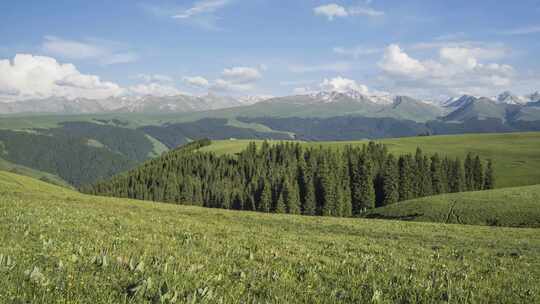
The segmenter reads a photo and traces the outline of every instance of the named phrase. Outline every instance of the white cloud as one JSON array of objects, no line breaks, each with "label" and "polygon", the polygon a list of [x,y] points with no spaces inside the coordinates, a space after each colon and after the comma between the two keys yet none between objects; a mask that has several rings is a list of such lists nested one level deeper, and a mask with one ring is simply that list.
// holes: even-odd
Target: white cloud
[{"label": "white cloud", "polygon": [[70,98],[84,97],[89,98],[104,98],[123,94],[125,90],[115,83],[103,81],[96,75],[81,74],[73,64],[62,64],[56,61],[54,58],[42,56],[35,56],[27,54],[17,54],[12,61],[5,59],[0,61],[0,97],[7,99],[16,100],[34,98],[44,98],[54,96],[60,96]]},{"label": "white cloud", "polygon": [[289,70],[294,73],[302,73],[321,72],[325,71],[336,72],[343,72],[347,71],[351,69],[351,64],[347,62],[337,62],[333,63],[330,63],[314,65],[293,65],[289,66]]},{"label": "white cloud", "polygon": [[394,44],[388,46],[379,65],[384,71],[392,74],[407,75],[412,74],[416,75],[424,73],[426,71],[426,67],[419,61],[410,57],[404,52],[401,49],[398,45]]},{"label": "white cloud", "polygon": [[190,18],[197,15],[208,13],[212,13],[230,3],[230,0],[201,0],[194,3],[192,7],[177,14],[173,16],[173,18],[182,19]]},{"label": "white cloud", "polygon": [[217,79],[210,89],[213,91],[249,91],[254,89],[254,85],[252,84],[241,83],[237,83],[229,81],[222,79]]},{"label": "white cloud", "polygon": [[254,68],[246,67],[234,67],[226,69],[222,72],[222,77],[227,80],[231,82],[238,83],[248,83],[256,81],[262,78],[262,76],[258,69]]},{"label": "white cloud", "polygon": [[78,41],[72,40],[68,40],[53,36],[45,36],[42,46],[42,50],[47,54],[67,59],[82,60],[94,60],[103,65],[108,65],[133,62],[138,60],[138,56],[135,52],[124,50],[124,47],[117,43],[108,41],[92,40]]},{"label": "white cloud", "polygon": [[347,92],[352,90],[357,91],[363,94],[367,94],[369,91],[367,86],[358,83],[354,80],[348,79],[339,76],[331,79],[324,79],[322,83],[320,84],[320,88],[325,91]]},{"label": "white cloud", "polygon": [[335,3],[330,3],[332,4],[322,5],[314,8],[313,10],[315,15],[327,17],[329,21],[333,21],[335,18],[342,17],[357,16],[361,15],[371,17],[379,17],[384,15],[384,12],[380,11],[367,7],[346,7],[339,5]]},{"label": "white cloud", "polygon": [[249,91],[255,89],[255,82],[263,78],[260,70],[256,68],[242,66],[240,67],[236,67],[228,68],[224,69],[222,73],[220,78],[214,81],[214,83],[210,86],[210,90],[215,91]]},{"label": "white cloud", "polygon": [[209,86],[209,82],[206,78],[199,76],[195,76],[193,77],[185,77],[183,78],[183,82],[191,86],[201,88],[205,88]]},{"label": "white cloud", "polygon": [[518,28],[502,31],[501,30],[500,34],[507,35],[523,35],[540,33],[540,25],[533,25],[535,26],[530,26],[526,27]]},{"label": "white cloud", "polygon": [[384,15],[384,12],[376,10],[371,8],[363,7],[352,7],[354,8],[349,8],[349,14],[354,16],[355,15],[363,15],[371,17],[379,17]]},{"label": "white cloud", "polygon": [[435,59],[419,60],[410,56],[397,45],[393,44],[388,46],[383,57],[379,63],[379,67],[385,72],[386,78],[392,81],[395,86],[417,90],[431,91],[438,94],[442,92],[452,94],[465,92],[470,93],[487,94],[510,85],[514,77],[514,68],[508,65],[497,63],[485,63],[481,61],[499,56],[481,49],[460,47],[443,47],[439,49],[439,57]]},{"label": "white cloud", "polygon": [[342,6],[341,6],[334,3],[331,4],[319,6],[314,8],[314,11],[315,15],[325,16],[331,21],[336,17],[347,17],[349,14],[346,8]]},{"label": "white cloud", "polygon": [[163,97],[164,96],[173,96],[182,94],[186,94],[174,87],[169,85],[165,85],[158,83],[148,83],[146,84],[140,84],[132,86],[128,88],[130,94],[147,96],[147,95]]}]

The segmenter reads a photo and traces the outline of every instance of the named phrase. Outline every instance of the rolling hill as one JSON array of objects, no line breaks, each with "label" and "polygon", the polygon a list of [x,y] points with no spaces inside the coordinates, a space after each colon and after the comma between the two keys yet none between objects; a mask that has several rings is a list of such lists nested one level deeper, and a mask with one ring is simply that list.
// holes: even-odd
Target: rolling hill
[{"label": "rolling hill", "polygon": [[540,292],[540,241],[538,229],[469,226],[360,219],[317,218],[228,211],[87,196],[22,176],[0,172],[0,268],[1,302],[82,302],[86,303],[199,302],[295,302],[299,303],[368,302],[442,302],[539,302]]},{"label": "rolling hill", "polygon": [[[480,155],[485,159],[493,159],[497,181],[497,187],[510,187],[540,184],[540,147],[540,133],[536,132],[529,133],[489,134],[455,135],[449,136],[426,136],[379,140],[380,142],[386,144],[391,152],[398,154],[403,153],[413,153],[417,147],[421,147],[425,153],[438,153],[452,157],[458,156],[463,157],[469,152]],[[212,146],[204,147],[201,151],[213,151],[218,154],[229,153],[233,154],[241,151],[249,144],[249,140],[229,140],[225,141],[213,141]],[[320,145],[338,148],[348,145],[362,145],[367,141],[344,141],[342,142],[305,142],[306,145]]]},{"label": "rolling hill", "polygon": [[529,227],[540,228],[540,184],[535,186],[519,187],[476,192],[456,193],[423,198],[402,202],[368,211],[367,218],[396,219],[411,221],[436,222],[474,225],[482,225],[516,227]]}]

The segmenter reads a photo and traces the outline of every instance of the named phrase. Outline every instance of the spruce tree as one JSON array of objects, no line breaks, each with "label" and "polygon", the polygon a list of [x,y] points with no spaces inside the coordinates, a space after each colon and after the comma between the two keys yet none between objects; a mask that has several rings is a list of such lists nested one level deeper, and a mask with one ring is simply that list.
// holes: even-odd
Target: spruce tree
[{"label": "spruce tree", "polygon": [[287,178],[284,183],[283,190],[283,197],[288,213],[293,214],[300,214],[300,201],[297,183],[294,179],[291,183]]},{"label": "spruce tree", "polygon": [[476,156],[474,160],[473,167],[473,190],[481,190],[483,189],[484,179],[484,169],[481,161],[479,157],[480,156]]},{"label": "spruce tree", "polygon": [[432,155],[430,169],[432,186],[433,194],[440,194],[445,192],[443,180],[443,177],[442,164],[438,154]]},{"label": "spruce tree", "polygon": [[464,164],[464,190],[469,191],[475,190],[474,189],[474,169],[473,158],[471,153],[468,153],[465,159]]},{"label": "spruce tree", "polygon": [[285,213],[287,212],[285,203],[284,198],[283,192],[280,192],[278,196],[276,202],[276,204],[274,212],[277,213]]},{"label": "spruce tree", "polygon": [[313,165],[308,166],[305,162],[304,163],[302,158],[299,163],[299,179],[300,197],[302,208],[302,214],[307,215],[316,215],[316,196],[315,187],[312,170]]},{"label": "spruce tree", "polygon": [[267,213],[271,211],[272,201],[272,195],[271,186],[269,182],[265,179],[263,181],[258,204],[258,211],[263,212],[267,212]]},{"label": "spruce tree", "polygon": [[452,163],[451,166],[452,166],[451,170],[450,183],[449,181],[450,187],[450,192],[454,192],[454,193],[463,191],[465,182],[464,181],[464,176],[463,167],[460,159],[456,158]]},{"label": "spruce tree", "polygon": [[488,161],[485,173],[484,184],[483,189],[486,190],[490,190],[495,188],[495,178],[493,169],[493,165],[491,160],[488,160]]},{"label": "spruce tree", "polygon": [[375,191],[373,179],[373,173],[372,162],[370,158],[363,154],[359,162],[358,166],[359,170],[359,182],[360,192],[358,202],[355,211],[354,215],[358,215],[366,210],[375,208]]},{"label": "spruce tree", "polygon": [[383,199],[382,203],[384,206],[396,203],[399,199],[399,175],[397,165],[393,155],[389,155],[386,162],[384,167],[383,180]]},{"label": "spruce tree", "polygon": [[414,176],[412,159],[412,155],[405,155],[400,157],[398,162],[399,172],[399,201],[405,201],[414,198]]}]

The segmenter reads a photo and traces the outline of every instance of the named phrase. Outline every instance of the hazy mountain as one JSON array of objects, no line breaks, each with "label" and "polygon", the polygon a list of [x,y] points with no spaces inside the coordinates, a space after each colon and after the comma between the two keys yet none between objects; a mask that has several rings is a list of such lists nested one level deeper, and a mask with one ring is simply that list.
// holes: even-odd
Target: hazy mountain
[{"label": "hazy mountain", "polygon": [[325,91],[310,94],[279,97],[262,96],[234,97],[221,96],[213,94],[202,96],[181,95],[165,97],[149,96],[126,96],[95,100],[82,98],[71,100],[64,98],[55,98],[37,99],[7,103],[0,102],[0,114],[23,113],[55,113],[64,114],[87,113],[190,113],[199,112],[195,115],[200,118],[211,117],[306,117],[330,117],[346,115],[353,115],[366,117],[403,119],[424,122],[441,118],[445,121],[463,121],[469,119],[499,118],[504,121],[508,119],[540,120],[540,92],[528,95],[520,96],[508,92],[504,92],[493,98],[465,95],[450,99],[440,104],[436,104],[406,96],[396,96],[389,94],[367,94],[352,90],[343,92]]},{"label": "hazy mountain", "polygon": [[34,99],[22,101],[5,103],[0,101],[0,114],[25,113],[65,113],[69,114],[76,113],[98,113],[108,110],[95,100],[78,98],[79,99],[70,100],[65,98],[51,97],[52,98],[40,99]]},{"label": "hazy mountain", "polygon": [[131,96],[113,97],[97,100],[80,98],[71,100],[63,97],[54,97],[43,99],[36,99],[14,102],[0,102],[0,114],[25,113],[56,113],[63,114],[86,113],[120,112],[135,113],[152,113],[189,112],[210,110],[250,105],[263,99],[260,97],[244,97],[238,98],[208,94],[209,95],[199,97],[186,95],[182,95],[162,97],[154,96]]}]

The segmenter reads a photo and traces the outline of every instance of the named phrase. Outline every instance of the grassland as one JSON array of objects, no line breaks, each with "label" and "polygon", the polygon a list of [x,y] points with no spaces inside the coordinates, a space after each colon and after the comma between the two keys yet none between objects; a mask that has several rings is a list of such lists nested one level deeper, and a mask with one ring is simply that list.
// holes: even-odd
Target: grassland
[{"label": "grassland", "polygon": [[[527,133],[489,134],[455,135],[445,136],[414,137],[382,140],[378,141],[386,144],[390,151],[398,154],[405,153],[414,153],[417,147],[421,147],[426,153],[437,153],[451,157],[463,157],[469,152],[475,153],[486,159],[492,159],[497,177],[497,187],[513,187],[540,184],[540,132],[529,132]],[[233,140],[231,141],[214,141],[212,145],[204,148],[203,151],[212,151],[218,154],[239,152],[245,148],[250,140]],[[368,141],[353,141],[349,142],[312,142],[303,144],[316,146],[320,145],[338,148],[348,145],[359,145],[364,144]]]},{"label": "grassland", "polygon": [[499,189],[487,191],[448,194],[431,197],[427,197],[399,203],[372,210],[367,216],[373,218],[399,219],[413,221],[434,222],[476,225],[484,225],[514,227],[531,227],[540,228],[540,185],[532,186]]},{"label": "grassland", "polygon": [[0,157],[0,170],[7,171],[27,176],[44,181],[52,184],[61,186],[69,188],[73,187],[68,183],[56,175],[33,169],[20,165],[14,164],[5,160]]},{"label": "grassland", "polygon": [[87,196],[21,176],[0,171],[0,303],[236,303],[441,303],[536,303],[540,301],[540,234],[539,229],[488,227],[358,219],[340,219],[261,214],[208,209]]}]

